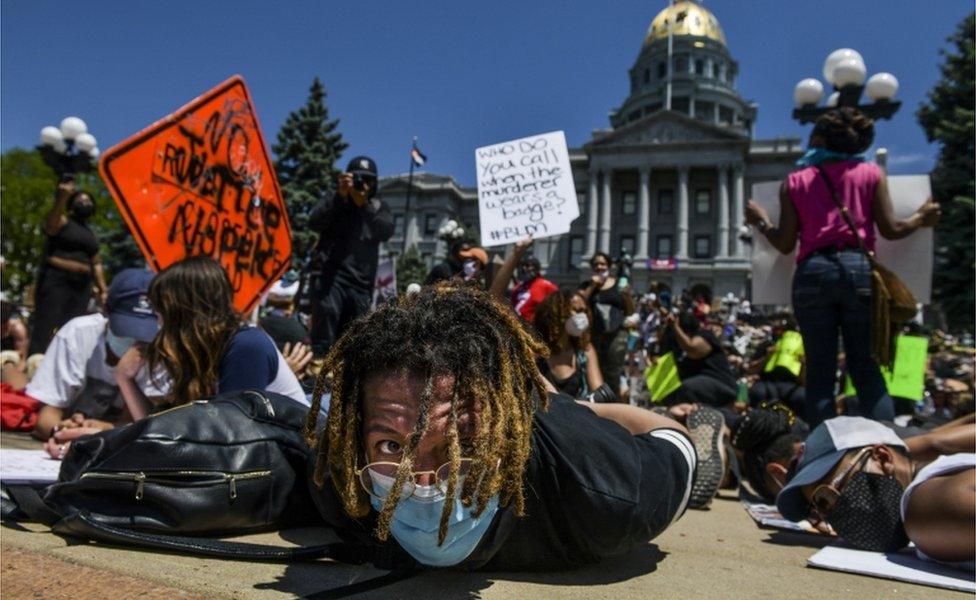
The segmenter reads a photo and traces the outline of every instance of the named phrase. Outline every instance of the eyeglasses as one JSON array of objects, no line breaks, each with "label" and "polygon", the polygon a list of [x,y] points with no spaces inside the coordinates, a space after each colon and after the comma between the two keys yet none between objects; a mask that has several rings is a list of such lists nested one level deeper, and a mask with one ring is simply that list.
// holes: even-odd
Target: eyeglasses
[{"label": "eyeglasses", "polygon": [[[396,477],[400,464],[392,462],[372,462],[356,472],[363,489],[372,497],[382,500],[389,494]],[[414,471],[404,483],[400,491],[400,500],[406,499],[413,495],[419,485],[426,485],[417,481],[424,476],[434,475],[434,486],[443,493],[447,492],[451,466],[451,462],[446,462],[434,471]],[[459,478],[467,475],[470,471],[474,461],[469,458],[461,458],[458,473]]]},{"label": "eyeglasses", "polygon": [[815,489],[811,498],[812,509],[821,520],[826,520],[841,494],[843,489],[855,473],[863,469],[869,459],[872,448],[868,447],[862,448],[850,465],[831,480],[830,484],[822,484]]}]

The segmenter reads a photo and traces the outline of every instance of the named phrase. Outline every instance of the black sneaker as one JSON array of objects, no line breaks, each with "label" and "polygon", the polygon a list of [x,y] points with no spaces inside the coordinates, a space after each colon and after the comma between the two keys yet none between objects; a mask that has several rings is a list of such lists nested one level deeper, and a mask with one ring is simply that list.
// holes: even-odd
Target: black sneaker
[{"label": "black sneaker", "polygon": [[725,464],[721,439],[724,419],[721,413],[713,408],[703,406],[688,416],[686,426],[698,455],[698,465],[688,504],[688,508],[705,508],[716,494],[724,474]]}]

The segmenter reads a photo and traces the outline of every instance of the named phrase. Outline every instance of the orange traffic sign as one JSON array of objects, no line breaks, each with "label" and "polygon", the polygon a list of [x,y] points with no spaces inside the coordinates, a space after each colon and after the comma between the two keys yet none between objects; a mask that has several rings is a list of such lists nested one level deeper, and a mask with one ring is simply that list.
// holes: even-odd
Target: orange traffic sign
[{"label": "orange traffic sign", "polygon": [[234,76],[180,109],[103,153],[99,170],[148,263],[157,271],[189,255],[207,255],[217,259],[226,271],[233,287],[235,308],[246,313],[252,309],[262,294],[288,269],[291,251],[291,235],[287,212],[249,92],[241,76]]}]

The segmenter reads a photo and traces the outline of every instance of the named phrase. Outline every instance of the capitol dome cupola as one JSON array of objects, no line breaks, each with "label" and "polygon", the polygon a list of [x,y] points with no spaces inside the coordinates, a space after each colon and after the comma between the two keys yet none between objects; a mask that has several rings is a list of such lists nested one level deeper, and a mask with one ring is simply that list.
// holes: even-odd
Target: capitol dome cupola
[{"label": "capitol dome cupola", "polygon": [[743,100],[734,88],[738,65],[729,52],[725,35],[716,17],[698,1],[682,0],[669,5],[656,15],[648,28],[636,61],[630,71],[630,93],[622,105],[610,114],[611,125],[616,128],[662,110],[671,110],[716,126],[729,127],[749,136],[756,116],[756,105]]}]

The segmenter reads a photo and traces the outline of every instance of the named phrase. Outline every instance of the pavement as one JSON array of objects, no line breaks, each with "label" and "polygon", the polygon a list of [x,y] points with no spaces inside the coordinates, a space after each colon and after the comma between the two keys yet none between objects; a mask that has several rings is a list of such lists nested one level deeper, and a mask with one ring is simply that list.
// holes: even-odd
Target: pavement
[{"label": "pavement", "polygon": [[[962,598],[961,593],[917,585],[806,567],[806,560],[830,540],[821,536],[760,529],[748,515],[733,491],[722,491],[707,510],[689,511],[661,537],[629,554],[578,570],[547,573],[468,573],[445,571],[424,572],[359,595],[363,598],[565,599],[692,598],[701,599],[794,598],[854,598],[861,600],[880,598]],[[279,564],[207,559],[66,541],[39,525],[7,526],[0,528],[0,595],[7,598],[214,598],[347,597],[348,591],[339,588],[384,575],[385,571],[325,561]],[[285,545],[321,543],[332,538],[328,530],[312,528],[246,536],[238,540]],[[37,447],[37,443],[5,434],[0,440],[3,447]]]}]

